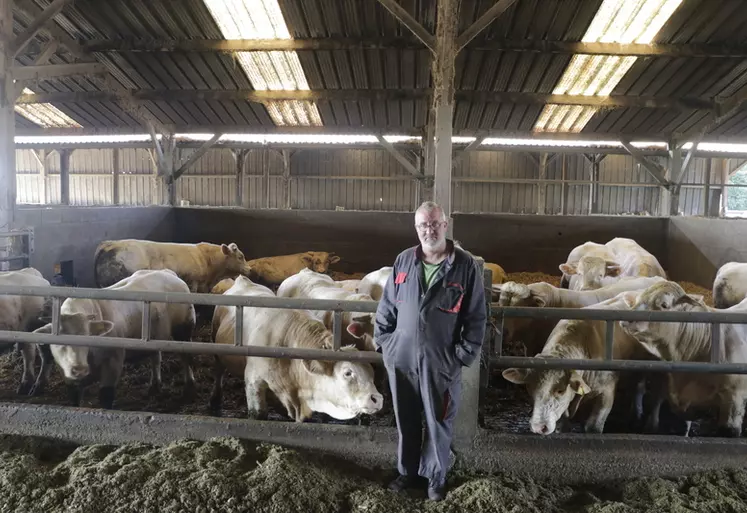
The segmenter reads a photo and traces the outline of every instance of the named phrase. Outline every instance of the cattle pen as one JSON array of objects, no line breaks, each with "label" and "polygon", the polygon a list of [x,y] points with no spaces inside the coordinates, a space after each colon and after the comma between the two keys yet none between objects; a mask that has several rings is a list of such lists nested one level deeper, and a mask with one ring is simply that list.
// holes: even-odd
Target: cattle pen
[{"label": "cattle pen", "polygon": [[[588,513],[663,511],[747,511],[747,426],[735,426],[747,406],[747,20],[747,1],[729,0],[0,0],[0,477],[1,511],[262,511],[387,512],[456,510]],[[438,202],[448,223],[447,237],[472,256],[483,271],[488,319],[479,361],[463,369],[450,463],[453,480],[443,506],[388,492],[384,482],[394,476],[399,441],[389,378],[373,335],[381,289],[398,255],[420,243],[413,212],[426,201]],[[145,278],[134,288],[116,290],[137,272],[174,272],[174,288],[159,289]],[[363,407],[332,368],[360,370]],[[287,389],[251,376],[252,365],[272,367]],[[436,293],[446,292],[457,280],[443,280]],[[441,312],[458,315],[461,299]]]}]

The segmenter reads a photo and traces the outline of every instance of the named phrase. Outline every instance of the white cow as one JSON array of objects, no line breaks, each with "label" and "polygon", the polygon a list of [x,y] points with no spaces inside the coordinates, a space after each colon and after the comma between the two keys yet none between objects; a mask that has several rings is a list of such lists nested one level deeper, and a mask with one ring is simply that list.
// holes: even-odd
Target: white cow
[{"label": "white cow", "polygon": [[[210,403],[214,411],[220,408],[222,392],[222,377],[226,368],[232,373],[244,376],[249,417],[264,418],[267,413],[265,394],[268,387],[285,406],[288,416],[301,423],[316,410],[342,420],[350,419],[361,413],[372,414],[380,410],[384,400],[373,383],[374,372],[370,363],[249,357],[221,357],[216,359],[215,383]],[[320,321],[300,310],[257,308],[244,307],[243,312],[243,324],[242,345],[249,346],[300,348],[333,350],[332,336]],[[212,329],[214,343],[234,344],[235,307],[218,306],[215,310]],[[240,275],[225,295],[275,297],[271,290]],[[341,350],[353,353],[358,350],[347,345]]]},{"label": "white cow", "polygon": [[361,281],[358,287],[358,293],[364,294],[368,294],[373,300],[378,301],[381,299],[386,283],[393,271],[393,267],[383,267],[366,275]]},{"label": "white cow", "polygon": [[[577,277],[573,276],[578,274],[577,268],[580,261],[585,257],[595,257],[607,261],[613,261],[613,255],[605,245],[589,241],[574,248],[569,254],[565,263],[558,267],[563,274],[561,278],[561,288],[570,288],[579,291],[584,281]],[[609,272],[615,272],[612,268]]]},{"label": "white cow", "polygon": [[733,262],[728,262],[719,268],[713,284],[713,299],[715,308],[724,309],[735,305],[741,302],[747,295],[747,263]]},{"label": "white cow", "polygon": [[631,239],[618,237],[611,240],[604,245],[604,250],[594,246],[593,252],[587,252],[575,263],[562,264],[560,268],[564,273],[572,276],[570,287],[580,290],[590,290],[608,285],[624,277],[649,277],[658,276],[666,278],[666,274],[656,258]]},{"label": "white cow", "polygon": [[[32,331],[43,323],[39,320],[43,315],[46,298],[29,296],[11,296],[1,295],[0,300],[0,330],[9,331]],[[33,344],[19,344],[23,359],[23,371],[20,384],[17,390],[18,394],[39,394],[42,390],[42,386],[34,386],[34,368],[37,346]],[[49,287],[50,283],[45,279],[39,271],[33,268],[26,268],[21,270],[4,272],[0,273],[0,285],[11,286],[28,286]],[[45,352],[41,351],[42,361],[46,360]],[[2,346],[11,345],[3,343]]]},{"label": "white cow", "polygon": [[[701,409],[717,408],[719,412],[719,431],[726,436],[737,437],[741,435],[747,397],[747,376],[732,374],[669,373],[669,400],[674,410],[689,419]],[[645,321],[620,321],[621,327],[652,354],[662,360],[692,362],[709,362],[711,354],[711,325],[706,323],[651,322]],[[688,294],[675,282],[668,281],[656,284],[628,300],[629,309],[644,311],[707,312],[719,310],[705,306],[701,296]],[[724,363],[747,363],[747,326],[740,324],[721,324],[718,361]],[[747,313],[747,299],[725,310],[736,312]]]},{"label": "white cow", "polygon": [[[503,371],[504,378],[516,384],[525,384],[533,400],[533,410],[530,422],[532,432],[545,435],[553,433],[560,418],[573,418],[582,401],[591,401],[591,412],[583,425],[586,432],[601,433],[614,402],[620,373],[610,371],[562,370],[511,368]],[[558,321],[538,358],[558,359],[604,359],[605,350],[606,321],[567,320]],[[618,359],[646,359],[646,353],[636,342],[634,338],[624,332],[619,326],[615,325],[613,348],[613,358]],[[583,308],[616,310],[627,309],[626,296],[636,295],[638,291],[628,291],[601,303]]]},{"label": "white cow", "polygon": [[[63,335],[79,335],[106,336],[141,339],[143,314],[142,301],[121,301],[68,298],[61,304],[59,332]],[[75,406],[80,405],[82,391],[85,386],[98,379],[101,383],[99,398],[101,406],[108,409],[113,407],[115,389],[121,375],[126,350],[51,344],[50,348],[55,361],[62,370],[71,400]],[[190,341],[195,327],[195,312],[192,304],[160,303],[150,303],[151,339]],[[171,270],[138,270],[128,277],[103,290],[167,292],[189,293],[189,286]],[[151,378],[149,394],[155,394],[161,389],[161,352],[155,352],[151,358]],[[194,378],[191,366],[191,356],[185,354],[182,358],[184,367],[184,394],[188,397],[194,393]],[[41,333],[51,333],[51,323],[35,331]]]},{"label": "white cow", "polygon": [[[372,301],[372,297],[367,294],[353,293],[338,287],[330,277],[310,270],[306,269],[284,280],[277,292],[277,297],[357,301]],[[369,312],[343,312],[342,323],[346,328],[342,335],[342,341],[344,345],[354,345],[360,350],[375,351],[376,347],[373,342],[373,314]],[[323,322],[327,329],[332,330],[333,324],[333,311],[311,310],[311,315]]]},{"label": "white cow", "polygon": [[[544,282],[540,282],[527,285],[510,282],[493,286],[493,291],[499,294],[498,302],[500,306],[524,307],[571,308],[580,308],[598,303],[614,297],[624,291],[644,289],[664,279],[659,277],[652,278],[626,278],[608,286],[593,290],[581,291],[558,288]],[[535,354],[541,350],[558,321],[512,317],[505,317],[503,323],[503,343],[508,344],[521,340],[529,354]]]}]

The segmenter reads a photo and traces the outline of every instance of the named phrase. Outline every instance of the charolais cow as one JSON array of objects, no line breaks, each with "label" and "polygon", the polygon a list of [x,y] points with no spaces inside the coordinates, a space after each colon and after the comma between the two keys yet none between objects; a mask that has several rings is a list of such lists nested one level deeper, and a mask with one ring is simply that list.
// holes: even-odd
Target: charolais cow
[{"label": "charolais cow", "polygon": [[310,252],[286,255],[260,258],[248,261],[247,265],[252,269],[248,277],[255,282],[271,286],[278,286],[286,279],[298,273],[303,269],[309,269],[319,273],[327,273],[330,265],[340,262],[340,257],[333,253],[308,251]]},{"label": "charolais cow", "polygon": [[747,263],[733,262],[728,262],[719,268],[714,280],[712,292],[713,294],[714,307],[720,309],[728,308],[739,303],[747,297]]},{"label": "charolais cow", "polygon": [[335,281],[335,286],[349,292],[356,293],[358,292],[358,288],[362,280],[354,279],[349,280],[343,280]]},{"label": "charolais cow", "polygon": [[[669,373],[669,401],[674,410],[688,421],[687,435],[691,419],[705,410],[719,409],[719,434],[734,437],[741,435],[747,397],[747,376],[734,374]],[[653,355],[663,360],[686,362],[709,362],[711,358],[711,333],[713,326],[706,323],[676,322],[619,321],[621,328]],[[629,309],[645,311],[708,312],[719,310],[707,306],[699,295],[688,294],[676,282],[667,281],[653,285],[628,300]],[[718,362],[747,364],[747,326],[740,324],[721,324]],[[747,299],[723,311],[747,313]]]},{"label": "charolais cow", "polygon": [[233,277],[239,274],[248,274],[250,270],[244,256],[235,243],[218,245],[208,243],[188,244],[155,242],[142,240],[127,239],[115,241],[102,241],[95,252],[95,279],[98,287],[108,287],[131,275],[138,270],[154,270],[169,269],[175,272],[188,286],[190,291],[200,293],[208,293],[214,285],[224,278]]},{"label": "charolais cow", "polygon": [[[580,291],[558,288],[544,282],[540,282],[527,285],[514,282],[507,282],[498,286],[493,286],[493,291],[499,293],[498,302],[500,306],[521,307],[580,308],[602,302],[616,296],[622,292],[632,290],[641,290],[665,279],[658,277],[652,278],[633,278],[623,279],[611,285],[598,289],[586,291]],[[508,345],[521,340],[528,354],[535,354],[541,350],[558,321],[512,317],[505,317],[503,323],[503,342]]]},{"label": "charolais cow", "polygon": [[386,283],[393,271],[393,267],[389,266],[387,267],[383,267],[366,275],[361,281],[358,287],[358,293],[364,294],[368,294],[373,300],[378,301],[380,300]]},{"label": "charolais cow", "polygon": [[[614,256],[605,245],[589,241],[574,248],[569,254],[565,263],[559,266],[560,271],[563,273],[560,284],[561,288],[571,288],[571,277],[578,272],[576,270],[579,261],[585,256],[594,257],[598,257],[604,260],[612,261]],[[581,280],[574,278],[575,291],[580,289],[581,284],[575,285]]]},{"label": "charolais cow", "polygon": [[492,263],[484,262],[484,268],[491,270],[491,274],[492,278],[491,283],[492,285],[496,285],[504,283],[507,281],[507,276],[504,270],[500,265]]},{"label": "charolais cow", "polygon": [[210,293],[218,295],[223,294],[233,286],[235,282],[235,278],[225,278],[219,282],[211,289]]},{"label": "charolais cow", "polygon": [[[116,387],[120,378],[125,357],[125,350],[117,348],[102,348],[51,344],[50,348],[55,362],[61,368],[71,401],[76,406],[80,405],[83,389],[95,380],[100,380],[99,402],[103,408],[112,409]],[[142,335],[143,302],[137,301],[120,301],[67,298],[60,307],[59,333],[65,335],[107,336],[140,339]],[[195,312],[192,304],[162,303],[150,303],[151,339],[190,341],[195,327]],[[189,293],[189,286],[171,270],[139,270],[117,283],[105,288],[109,290]],[[151,358],[151,378],[149,394],[153,395],[159,392],[161,387],[161,352],[154,352]],[[188,399],[194,393],[195,387],[190,355],[184,354],[182,358],[184,371],[184,394]],[[51,333],[51,323],[35,331],[41,333]]]},{"label": "charolais cow", "polygon": [[[564,370],[510,368],[503,371],[504,378],[516,384],[525,384],[533,400],[533,408],[530,424],[533,433],[546,435],[554,432],[559,421],[572,419],[583,402],[590,402],[591,411],[584,424],[585,432],[601,433],[614,403],[620,373],[609,371]],[[565,319],[557,323],[538,358],[556,359],[604,359],[605,350],[606,321],[569,320]],[[613,343],[613,359],[651,359],[635,340],[615,324]],[[625,299],[626,295],[636,295],[638,291],[626,291],[611,299],[583,308],[620,310],[628,308]]]},{"label": "charolais cow", "polygon": [[[215,382],[210,401],[211,408],[215,411],[220,409],[222,394],[222,377],[226,369],[233,374],[244,376],[249,417],[266,418],[266,391],[268,387],[285,407],[289,417],[301,423],[315,411],[322,412],[341,420],[350,419],[362,413],[373,414],[382,408],[383,398],[374,385],[372,364],[341,361],[307,360],[251,357],[217,357],[216,361]],[[332,334],[322,324],[304,311],[297,310],[244,307],[242,345],[247,346],[299,348],[333,350]],[[215,310],[212,328],[213,342],[221,344],[233,344],[236,308],[220,306]],[[241,276],[225,294],[249,296],[275,297],[270,289]],[[357,352],[356,347],[344,346],[341,351]]]},{"label": "charolais cow", "polygon": [[[370,295],[350,292],[339,287],[327,276],[310,270],[305,269],[283,281],[277,291],[277,297],[357,301],[372,301]],[[342,312],[342,325],[345,329],[342,335],[342,345],[355,345],[359,350],[376,351],[376,347],[373,342],[373,312]],[[322,321],[327,329],[332,330],[333,324],[333,311],[311,310],[311,315]]]},{"label": "charolais cow", "polygon": [[[0,295],[0,330],[9,331],[32,331],[44,323],[38,320],[43,314],[45,307],[45,298],[29,296],[14,296]],[[20,384],[17,390],[19,394],[37,394],[41,392],[43,385],[34,386],[34,368],[37,348],[37,344],[19,344],[23,360],[23,371]],[[49,287],[50,284],[37,269],[31,267],[20,270],[0,273],[0,285],[11,286],[30,286]],[[48,357],[45,351],[41,351],[43,363]],[[9,343],[2,346],[12,345]]]}]

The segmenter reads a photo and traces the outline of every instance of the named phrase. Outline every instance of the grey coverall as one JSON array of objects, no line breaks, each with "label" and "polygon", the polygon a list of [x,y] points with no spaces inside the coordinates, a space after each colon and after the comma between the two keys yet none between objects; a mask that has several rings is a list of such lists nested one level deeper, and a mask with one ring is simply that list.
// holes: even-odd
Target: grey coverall
[{"label": "grey coverall", "polygon": [[[447,241],[452,252],[437,271],[429,289],[425,289],[421,259],[422,251],[419,245],[404,251],[396,258],[392,275],[387,282],[379,303],[375,323],[375,341],[382,353],[389,380],[399,435],[398,456],[398,470],[402,475],[420,476],[438,481],[444,481],[448,470],[453,423],[460,401],[462,366],[469,366],[479,357],[486,326],[486,312],[483,279],[476,262],[469,254]],[[425,413],[427,431],[424,445],[422,441],[421,411]]]}]

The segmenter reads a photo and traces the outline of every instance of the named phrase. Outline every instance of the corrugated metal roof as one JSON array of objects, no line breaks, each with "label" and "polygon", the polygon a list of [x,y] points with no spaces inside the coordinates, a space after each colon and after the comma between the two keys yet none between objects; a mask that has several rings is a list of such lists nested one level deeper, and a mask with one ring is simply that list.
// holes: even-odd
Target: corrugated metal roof
[{"label": "corrugated metal roof", "polygon": [[[498,39],[524,40],[579,41],[603,0],[518,0],[457,56],[456,88],[464,90],[550,93],[570,61],[570,55],[476,49]],[[169,0],[121,0],[114,2],[75,0],[54,21],[75,39],[223,39],[202,0],[181,0],[176,8]],[[408,49],[298,51],[299,58],[311,89],[418,89],[431,87],[429,51]],[[115,52],[95,55],[124,87],[142,89],[252,89],[248,79],[229,54],[203,52]],[[613,95],[727,98],[747,85],[747,62],[742,59],[656,58],[639,58],[613,91]],[[414,42],[414,36],[375,0],[278,0],[292,38],[344,37],[349,38],[401,37]],[[747,21],[747,2],[740,0],[685,0],[657,35],[657,43],[714,43],[730,45],[747,43],[742,28]],[[317,102],[324,126],[424,127],[428,114],[428,99],[414,100]],[[274,126],[264,106],[242,101],[205,101],[144,102],[144,106],[163,123],[181,125],[221,125]],[[585,127],[584,132],[637,132],[654,133],[686,130],[703,117],[703,111],[685,112],[660,109],[626,108],[598,112]],[[540,105],[498,104],[459,100],[454,108],[454,128],[531,131],[542,109]],[[86,127],[138,127],[139,122],[113,102],[90,102],[74,104],[56,104],[61,110]],[[70,77],[30,85],[35,92],[96,91],[99,85],[84,77]],[[431,32],[435,29],[436,1],[400,0],[400,4]],[[459,25],[462,32],[494,4],[493,0],[462,0]],[[738,114],[714,132],[733,135],[747,133],[747,116]],[[29,56],[18,58],[19,64],[31,64],[34,48],[41,49],[46,38],[41,32]],[[32,20],[17,9],[14,26],[19,32]],[[49,62],[60,64],[72,61],[72,57],[62,49]],[[43,9],[50,0],[32,0]],[[20,117],[18,127],[34,126]]]}]

